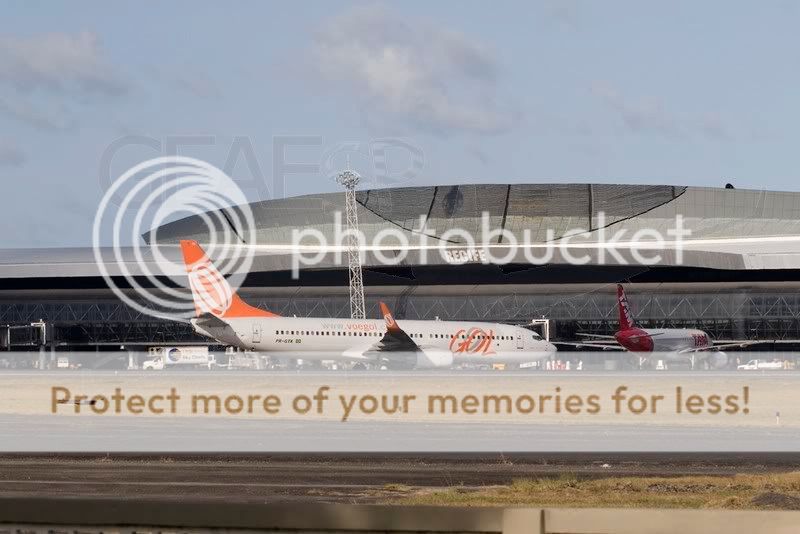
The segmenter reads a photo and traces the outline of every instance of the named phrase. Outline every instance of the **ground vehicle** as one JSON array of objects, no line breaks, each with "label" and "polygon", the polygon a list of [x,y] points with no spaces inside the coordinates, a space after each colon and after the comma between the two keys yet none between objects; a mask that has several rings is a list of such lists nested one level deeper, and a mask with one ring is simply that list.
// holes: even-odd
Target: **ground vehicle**
[{"label": "ground vehicle", "polygon": [[769,362],[765,360],[754,359],[747,362],[747,363],[736,366],[738,370],[779,370],[783,369],[783,362],[777,361],[773,361]]},{"label": "ground vehicle", "polygon": [[189,346],[185,347],[151,347],[149,350],[149,358],[142,363],[142,370],[162,370],[166,368],[175,366],[186,367],[207,367],[210,369],[216,367],[216,359],[214,355],[209,353],[208,347],[197,347]]}]

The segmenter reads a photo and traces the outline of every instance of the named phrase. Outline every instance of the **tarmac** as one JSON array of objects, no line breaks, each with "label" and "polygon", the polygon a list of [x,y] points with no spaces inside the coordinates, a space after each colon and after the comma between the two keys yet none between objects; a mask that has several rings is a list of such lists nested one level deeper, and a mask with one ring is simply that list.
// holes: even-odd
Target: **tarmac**
[{"label": "tarmac", "polygon": [[453,487],[470,488],[511,483],[514,479],[537,476],[554,477],[569,473],[584,477],[684,475],[688,474],[725,475],[746,472],[794,471],[800,464],[800,454],[619,454],[361,455],[219,455],[181,455],[71,455],[8,455],[0,458],[0,497],[59,497],[88,498],[101,497],[157,500],[166,503],[198,498],[231,502],[303,502],[366,503],[389,502],[411,491]]}]

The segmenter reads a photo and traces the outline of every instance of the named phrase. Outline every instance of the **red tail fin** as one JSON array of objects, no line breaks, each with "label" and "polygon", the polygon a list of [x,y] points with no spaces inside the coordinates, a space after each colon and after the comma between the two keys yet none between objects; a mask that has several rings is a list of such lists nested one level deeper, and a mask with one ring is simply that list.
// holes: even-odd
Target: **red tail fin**
[{"label": "red tail fin", "polygon": [[634,327],[635,325],[628,301],[623,286],[618,283],[617,291],[619,314],[619,326],[620,330],[626,330]]},{"label": "red tail fin", "polygon": [[219,318],[252,317],[277,317],[276,314],[248,305],[233,290],[226,279],[216,268],[196,241],[190,240],[182,240],[180,244],[194,300],[196,312],[198,316],[206,313],[210,313]]}]

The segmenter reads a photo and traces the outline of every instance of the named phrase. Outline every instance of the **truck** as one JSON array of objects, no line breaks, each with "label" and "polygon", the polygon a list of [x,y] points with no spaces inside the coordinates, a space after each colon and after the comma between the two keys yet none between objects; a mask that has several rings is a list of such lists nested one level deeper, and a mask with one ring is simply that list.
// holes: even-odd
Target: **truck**
[{"label": "truck", "polygon": [[755,359],[753,359],[744,364],[737,365],[737,370],[782,370],[784,367],[783,362],[777,361],[770,361]]},{"label": "truck", "polygon": [[148,358],[142,363],[142,370],[161,370],[178,367],[184,368],[191,367],[205,367],[212,370],[216,365],[216,359],[214,355],[210,353],[208,347],[198,346],[187,346],[183,347],[150,347],[148,351]]}]

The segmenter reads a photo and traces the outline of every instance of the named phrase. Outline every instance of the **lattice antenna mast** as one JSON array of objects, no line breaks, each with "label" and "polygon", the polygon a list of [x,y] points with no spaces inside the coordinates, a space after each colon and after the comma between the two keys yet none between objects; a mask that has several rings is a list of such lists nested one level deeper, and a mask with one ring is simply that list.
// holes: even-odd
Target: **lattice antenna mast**
[{"label": "lattice antenna mast", "polygon": [[365,319],[365,303],[363,285],[363,280],[358,237],[359,233],[355,188],[360,179],[359,175],[350,169],[339,174],[336,179],[337,183],[345,187],[345,198],[347,231],[347,249],[349,268],[349,286],[351,319]]}]

